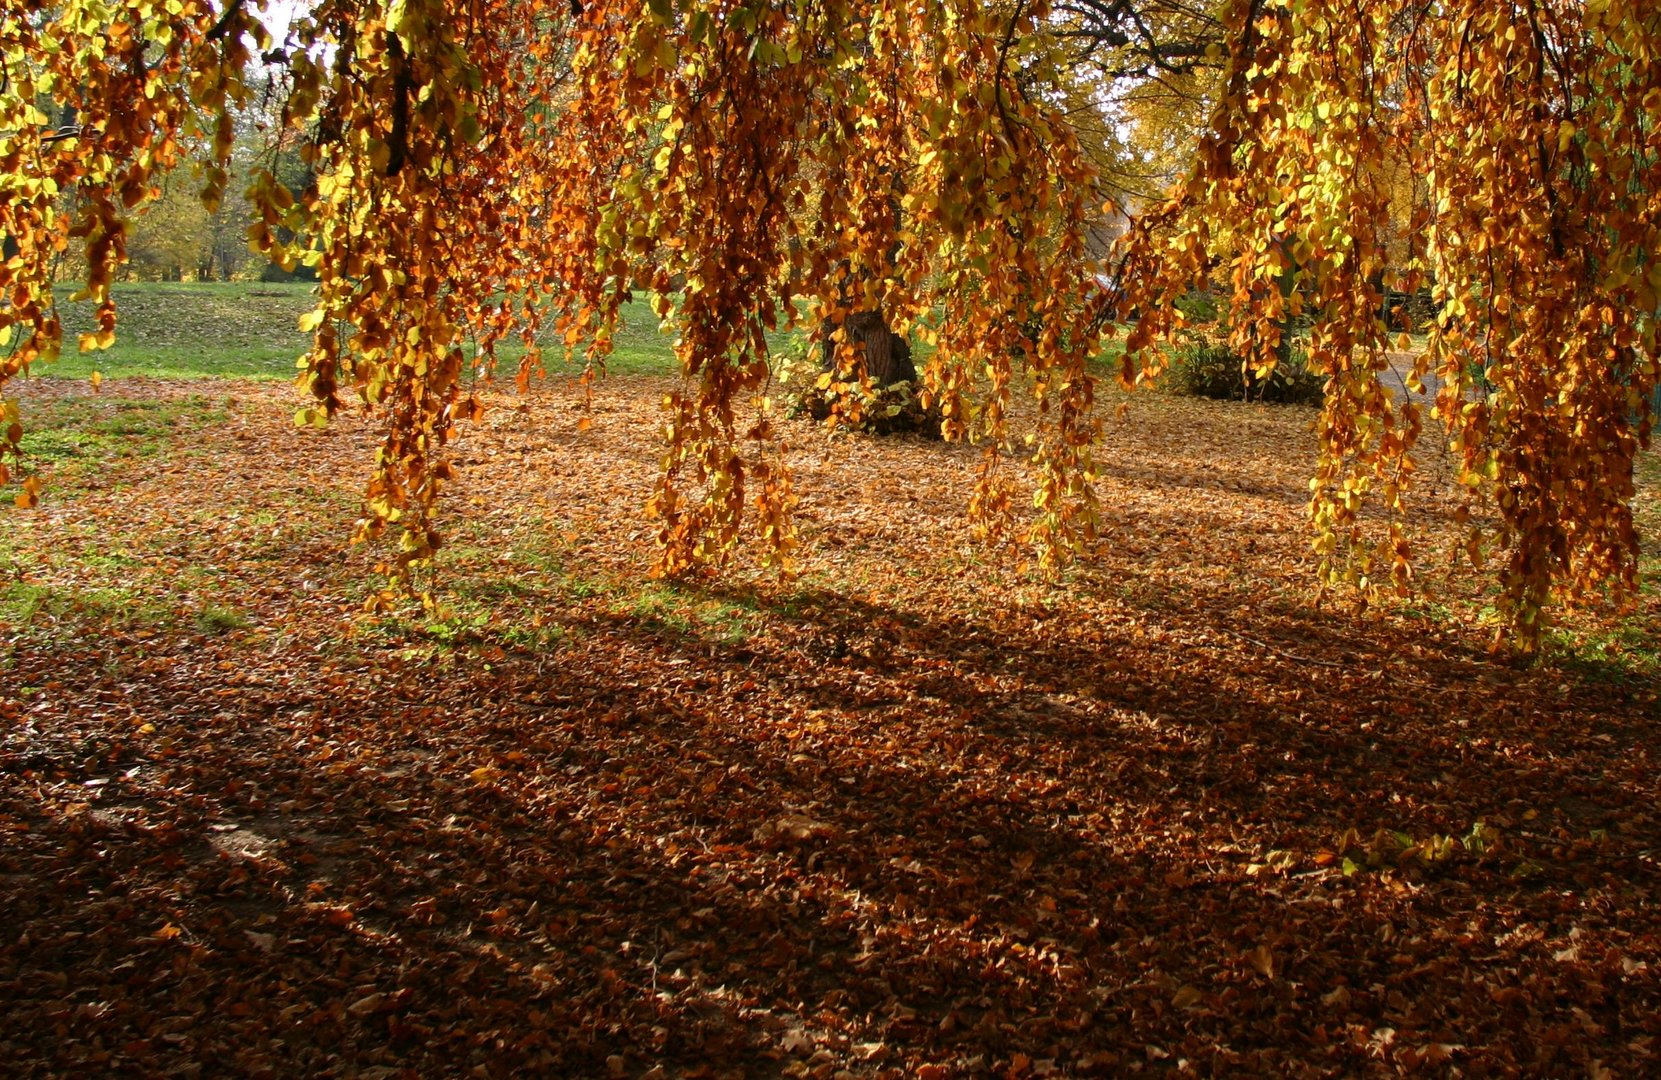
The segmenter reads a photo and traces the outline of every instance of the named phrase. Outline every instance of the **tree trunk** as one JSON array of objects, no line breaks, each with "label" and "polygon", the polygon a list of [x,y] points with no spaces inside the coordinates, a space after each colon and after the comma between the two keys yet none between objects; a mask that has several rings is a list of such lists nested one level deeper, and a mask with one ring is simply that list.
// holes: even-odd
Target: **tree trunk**
[{"label": "tree trunk", "polygon": [[853,407],[850,413],[838,408],[833,391],[810,386],[798,401],[799,410],[822,422],[839,415],[847,426],[875,434],[910,432],[937,439],[941,437],[941,417],[937,407],[924,408],[916,391],[918,375],[907,340],[892,331],[880,309],[850,314],[842,328],[843,343],[832,339],[837,327],[827,320],[821,328],[822,339],[821,372],[836,372],[839,347],[844,344],[852,348],[875,387],[874,393],[848,395]]},{"label": "tree trunk", "polygon": [[[903,337],[892,332],[881,311],[864,311],[849,316],[842,329],[847,344],[862,349],[866,374],[881,388],[902,382],[913,382],[918,379],[909,344]],[[821,370],[830,371],[836,369],[837,345],[832,335],[835,326],[827,321],[823,328]]]}]

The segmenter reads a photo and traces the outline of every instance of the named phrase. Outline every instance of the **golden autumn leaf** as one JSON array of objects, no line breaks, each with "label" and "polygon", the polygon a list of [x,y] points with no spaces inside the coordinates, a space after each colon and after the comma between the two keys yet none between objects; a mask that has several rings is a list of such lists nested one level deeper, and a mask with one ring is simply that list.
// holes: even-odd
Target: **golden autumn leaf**
[{"label": "golden autumn leaf", "polygon": [[1244,954],[1244,958],[1251,968],[1265,979],[1273,979],[1275,975],[1275,958],[1268,946],[1260,944]]},{"label": "golden autumn leaf", "polygon": [[1172,1003],[1177,1008],[1184,1009],[1196,1007],[1203,1001],[1204,996],[1202,991],[1193,985],[1184,984],[1173,994]]}]

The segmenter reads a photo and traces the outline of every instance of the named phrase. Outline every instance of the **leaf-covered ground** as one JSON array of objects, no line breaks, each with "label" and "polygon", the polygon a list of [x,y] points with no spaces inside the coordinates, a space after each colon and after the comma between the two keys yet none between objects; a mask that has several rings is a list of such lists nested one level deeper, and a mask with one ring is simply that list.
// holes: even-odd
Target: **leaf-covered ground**
[{"label": "leaf-covered ground", "polygon": [[[1487,657],[1483,590],[1427,554],[1423,598],[1373,613],[1311,597],[1301,510],[1311,444],[1304,411],[1141,397],[1102,451],[1106,531],[1091,564],[1050,585],[965,535],[961,515],[978,451],[920,441],[831,438],[803,422],[788,428],[806,542],[801,580],[787,585],[740,568],[696,586],[647,582],[649,528],[637,511],[656,465],[660,379],[633,376],[602,383],[590,412],[569,381],[497,405],[460,445],[467,490],[453,499],[439,615],[364,616],[372,556],[346,543],[374,430],[352,419],[320,433],[294,429],[292,389],[271,383],[33,382],[22,388],[54,480],[39,510],[0,512],[0,1059],[19,1075],[1047,1076],[1127,1073],[1652,1075],[1661,1068],[1661,719],[1655,575],[1634,619],[1570,618],[1548,663],[1523,671]],[[1433,552],[1452,504],[1434,459],[1416,528]],[[1657,471],[1649,460],[1643,510],[1655,527]]]}]

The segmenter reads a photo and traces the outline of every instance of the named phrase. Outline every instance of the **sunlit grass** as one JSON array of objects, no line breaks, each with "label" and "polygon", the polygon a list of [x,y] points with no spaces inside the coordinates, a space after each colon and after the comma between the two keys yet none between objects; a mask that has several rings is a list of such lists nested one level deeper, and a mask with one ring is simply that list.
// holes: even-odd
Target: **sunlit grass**
[{"label": "sunlit grass", "polygon": [[[234,282],[230,283],[132,283],[113,286],[118,312],[115,344],[106,350],[84,353],[76,351],[80,334],[95,330],[93,304],[71,300],[75,287],[61,286],[57,297],[64,324],[63,354],[57,361],[33,366],[32,376],[84,379],[96,372],[112,380],[129,377],[291,379],[297,374],[296,362],[309,345],[309,336],[299,330],[298,321],[315,303],[314,287],[307,283]],[[673,338],[644,299],[624,303],[611,354],[604,359],[604,370],[614,375],[659,374],[674,372]],[[551,378],[579,373],[585,364],[580,351],[573,356],[547,333],[542,343],[544,368]],[[498,345],[496,376],[510,382],[526,349],[516,339]],[[770,349],[777,355],[800,349],[799,334],[780,332],[768,335]]]}]

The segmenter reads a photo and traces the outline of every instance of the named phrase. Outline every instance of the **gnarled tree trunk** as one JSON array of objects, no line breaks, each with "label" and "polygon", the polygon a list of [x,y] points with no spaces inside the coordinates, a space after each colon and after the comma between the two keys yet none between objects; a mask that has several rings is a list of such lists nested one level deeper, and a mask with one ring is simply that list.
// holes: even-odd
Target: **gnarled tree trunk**
[{"label": "gnarled tree trunk", "polygon": [[851,394],[852,410],[840,409],[833,398],[843,390],[811,388],[800,399],[800,409],[821,422],[839,414],[848,426],[877,434],[915,432],[931,438],[941,437],[941,419],[937,408],[924,408],[915,390],[918,375],[907,340],[892,331],[880,309],[851,314],[842,325],[842,341],[834,340],[836,325],[827,320],[822,327],[821,372],[838,372],[838,349],[847,345],[863,363],[864,373],[875,385],[873,394]]},{"label": "gnarled tree trunk", "polygon": [[[908,341],[892,331],[880,309],[855,313],[848,317],[842,328],[846,343],[863,350],[865,373],[880,387],[916,380],[917,374]],[[838,343],[833,338],[834,325],[827,321],[823,328],[821,370],[830,371],[836,369]]]}]

